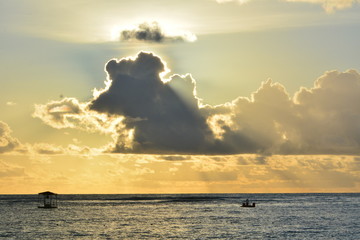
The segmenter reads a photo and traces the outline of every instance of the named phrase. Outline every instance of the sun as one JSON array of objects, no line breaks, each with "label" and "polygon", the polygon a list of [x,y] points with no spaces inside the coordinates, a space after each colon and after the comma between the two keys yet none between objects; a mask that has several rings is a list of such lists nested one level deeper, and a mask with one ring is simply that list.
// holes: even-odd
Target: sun
[{"label": "sun", "polygon": [[115,25],[111,27],[110,32],[110,40],[112,41],[116,41],[120,39],[120,37],[121,27],[119,25]]}]

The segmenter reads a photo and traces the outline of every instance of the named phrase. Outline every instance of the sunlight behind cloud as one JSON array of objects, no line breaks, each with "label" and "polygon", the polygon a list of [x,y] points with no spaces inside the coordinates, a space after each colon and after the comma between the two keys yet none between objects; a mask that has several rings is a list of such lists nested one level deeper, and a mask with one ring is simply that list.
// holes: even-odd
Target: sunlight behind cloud
[{"label": "sunlight behind cloud", "polygon": [[360,108],[360,51],[358,47],[360,16],[359,0],[151,0],[107,0],[37,1],[18,0],[0,2],[0,36],[2,40],[0,78],[2,82],[0,101],[3,107],[0,122],[0,193],[33,193],[44,189],[64,193],[144,193],[295,192],[339,192],[360,190]]}]

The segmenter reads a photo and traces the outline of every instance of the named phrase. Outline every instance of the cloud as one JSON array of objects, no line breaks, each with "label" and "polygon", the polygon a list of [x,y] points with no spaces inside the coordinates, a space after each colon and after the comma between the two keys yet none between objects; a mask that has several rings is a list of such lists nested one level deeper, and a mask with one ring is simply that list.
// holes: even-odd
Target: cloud
[{"label": "cloud", "polygon": [[[357,106],[360,101],[360,75],[355,69],[344,72],[333,71],[327,72],[317,80],[312,88],[301,88],[292,98],[281,84],[268,80],[263,82],[257,91],[252,94],[250,98],[240,97],[231,102],[216,106],[204,105],[202,100],[197,96],[195,80],[189,74],[184,76],[175,74],[165,78],[169,71],[161,58],[151,53],[141,52],[134,58],[113,59],[106,63],[105,69],[107,76],[104,89],[94,90],[94,98],[83,104],[73,98],[67,98],[60,101],[53,101],[43,105],[36,105],[34,116],[40,118],[47,124],[56,128],[77,128],[85,131],[98,132],[112,136],[113,142],[107,146],[107,152],[118,153],[175,154],[229,154],[252,153],[261,154],[265,156],[275,154],[360,154],[360,110]],[[266,158],[258,158],[258,163],[265,164]]]},{"label": "cloud", "polygon": [[191,160],[191,156],[187,156],[175,155],[172,155],[168,156],[162,156],[161,158],[162,160],[175,161],[180,161]]},{"label": "cloud", "polygon": [[46,104],[36,104],[34,114],[33,112],[33,117],[41,119],[45,123],[50,126],[54,128],[60,129],[69,128],[78,129],[90,132],[96,132],[104,134],[110,134],[110,135],[116,131],[116,129],[121,128],[122,118],[117,117],[115,118],[109,115],[105,114],[100,114],[97,112],[87,110],[87,103],[80,103],[77,99],[73,98],[65,98],[60,101],[51,101]]},{"label": "cloud", "polygon": [[11,132],[12,132],[9,126],[5,123],[1,121],[0,122],[0,153],[4,153],[13,151],[21,145],[19,141],[15,138],[11,136]]},{"label": "cloud", "polygon": [[248,2],[252,0],[216,0],[216,2],[221,3],[234,2],[238,2],[239,4],[243,4]]},{"label": "cloud", "polygon": [[69,145],[65,147],[57,145],[46,143],[37,143],[33,144],[27,144],[28,149],[28,153],[29,152],[36,155],[36,154],[45,155],[80,155],[86,157],[91,157],[99,154],[102,153],[103,149],[89,148],[91,147],[84,146],[80,146],[72,144],[69,144]]},{"label": "cloud", "polygon": [[303,88],[295,94],[294,102],[297,109],[297,114],[301,115],[302,123],[298,129],[298,135],[302,142],[307,142],[314,150],[338,153],[350,153],[355,154],[359,153],[360,139],[360,109],[356,106],[360,99],[360,73],[354,70],[349,70],[343,73],[336,71],[331,71],[326,73],[315,81],[314,87],[310,89]]},{"label": "cloud", "polygon": [[[99,154],[104,150],[100,148],[92,148],[85,146],[81,146],[70,144],[66,147],[61,146],[47,143],[35,143],[31,144],[27,143],[22,143],[17,139],[10,135],[12,132],[9,126],[5,123],[0,121],[0,154],[8,153],[23,154],[32,154],[34,155],[38,154],[43,155],[59,155],[61,154],[74,155],[91,156]],[[51,124],[50,120],[48,123]],[[56,124],[52,127],[57,126]]]},{"label": "cloud", "polygon": [[316,4],[321,4],[324,10],[328,13],[332,13],[337,10],[340,10],[352,7],[355,4],[360,2],[359,0],[285,0],[288,2],[302,2]]},{"label": "cloud", "polygon": [[[291,99],[283,86],[270,80],[264,82],[258,90],[252,94],[251,99],[243,98],[238,98],[229,105],[220,107],[229,111],[218,115],[229,120],[213,122],[214,131],[222,130],[220,137],[226,145],[236,143],[236,136],[241,135],[256,143],[258,153],[269,154],[279,153],[284,154],[294,153],[299,154],[359,154],[360,138],[360,110],[357,106],[357,102],[360,101],[360,74],[353,69],[342,73],[335,71],[328,72],[315,81],[314,87],[309,89],[301,88]],[[216,108],[210,108],[209,112],[213,111],[216,117]]]},{"label": "cloud", "polygon": [[122,30],[120,34],[120,41],[142,41],[158,43],[169,42],[191,42],[196,41],[196,37],[194,34],[187,32],[179,32],[171,34],[167,31],[163,30],[161,26],[157,22],[147,23],[149,22],[144,22],[135,27],[131,29]]},{"label": "cloud", "polygon": [[5,103],[7,104],[5,105],[10,106],[14,106],[17,104],[15,102],[9,101]]},{"label": "cloud", "polygon": [[[352,7],[355,3],[360,3],[360,0],[284,0],[282,1],[291,2],[307,3],[314,4],[318,4],[322,6],[324,10],[328,13],[332,13],[336,11],[337,10],[341,10]],[[253,0],[216,0],[216,2],[220,3],[237,2],[240,4],[244,4]]]}]

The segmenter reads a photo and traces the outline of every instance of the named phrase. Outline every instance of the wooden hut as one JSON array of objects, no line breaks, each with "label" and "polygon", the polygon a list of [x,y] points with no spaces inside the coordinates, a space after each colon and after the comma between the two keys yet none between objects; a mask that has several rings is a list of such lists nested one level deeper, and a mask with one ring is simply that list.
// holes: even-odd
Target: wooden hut
[{"label": "wooden hut", "polygon": [[38,208],[57,208],[57,194],[49,191],[45,191],[47,192],[42,192],[38,194],[38,204],[39,202]]}]

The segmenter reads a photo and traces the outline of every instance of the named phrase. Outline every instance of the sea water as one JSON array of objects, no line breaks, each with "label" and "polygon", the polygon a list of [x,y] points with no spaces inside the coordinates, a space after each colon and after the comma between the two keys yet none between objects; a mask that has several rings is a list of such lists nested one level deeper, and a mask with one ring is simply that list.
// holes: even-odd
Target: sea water
[{"label": "sea water", "polygon": [[[360,239],[360,194],[355,193],[347,194],[211,194],[157,195],[59,195],[58,209],[45,209],[37,208],[37,195],[0,195],[0,239],[7,239]],[[257,203],[255,208],[244,208],[240,205],[246,198]]]}]

